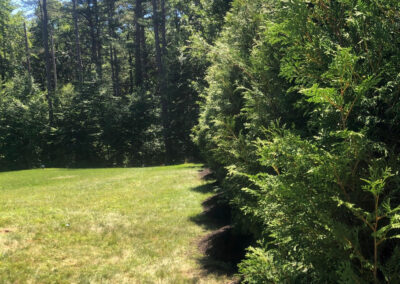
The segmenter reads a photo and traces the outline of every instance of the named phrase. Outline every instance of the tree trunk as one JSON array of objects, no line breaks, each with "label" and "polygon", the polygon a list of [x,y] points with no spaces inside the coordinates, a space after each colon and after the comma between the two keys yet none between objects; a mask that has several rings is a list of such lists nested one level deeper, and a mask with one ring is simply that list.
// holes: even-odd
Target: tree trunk
[{"label": "tree trunk", "polygon": [[43,41],[45,52],[46,79],[47,85],[47,92],[46,99],[48,104],[49,112],[49,122],[50,126],[53,126],[54,122],[53,105],[52,101],[54,94],[54,89],[52,84],[51,73],[51,60],[50,56],[48,36],[49,36],[48,29],[48,21],[47,4],[47,0],[42,0],[42,10],[43,16],[42,21],[43,27],[42,31],[43,35]]},{"label": "tree trunk", "polygon": [[76,7],[76,1],[78,0],[72,0],[73,6],[73,12],[74,28],[75,38],[76,56],[77,64],[78,76],[77,76],[80,83],[82,84],[83,82],[83,68],[81,56],[80,43],[78,25],[78,17]]},{"label": "tree trunk", "polygon": [[[131,47],[130,43],[127,49],[128,49],[128,54],[129,72],[129,91],[131,95],[133,93],[134,85],[133,65],[133,61]],[[127,39],[128,43],[130,39],[130,38],[128,34]]]},{"label": "tree trunk", "polygon": [[166,13],[165,4],[165,0],[161,0],[161,11],[160,24],[162,47],[162,51],[164,56],[166,55],[167,51],[166,31],[166,24],[165,26],[166,18]]},{"label": "tree trunk", "polygon": [[115,74],[115,82],[116,96],[120,96],[121,95],[120,84],[119,77],[120,69],[118,57],[117,51],[115,45],[113,48],[114,55],[113,58],[114,58]]},{"label": "tree trunk", "polygon": [[53,36],[52,32],[50,32],[51,51],[52,58],[53,72],[54,90],[56,91],[58,86],[57,73],[56,59],[55,52],[55,47],[54,43]]},{"label": "tree trunk", "polygon": [[148,69],[147,65],[148,66],[147,62],[148,58],[146,43],[145,26],[142,25],[140,28],[140,35],[141,53],[141,57],[142,75],[142,81],[143,83],[146,81],[148,72],[147,69]]},{"label": "tree trunk", "polygon": [[99,77],[99,75],[97,53],[97,45],[96,41],[95,28],[93,19],[92,6],[92,0],[87,0],[88,21],[90,33],[91,43],[91,57],[92,65],[93,63],[96,67],[96,72]]},{"label": "tree trunk", "polygon": [[157,0],[152,0],[153,12],[153,19],[155,42],[156,56],[156,60],[158,75],[158,83],[157,92],[161,99],[161,105],[162,111],[161,115],[163,127],[163,136],[165,147],[166,155],[165,159],[168,164],[171,160],[171,146],[169,136],[169,120],[168,109],[167,90],[166,77],[165,70],[163,64],[161,46],[160,48],[159,21],[159,17],[158,13]]},{"label": "tree trunk", "polygon": [[[1,62],[0,68],[1,78],[3,81],[6,77],[7,60],[6,51],[6,40],[2,40],[0,54],[0,64]],[[4,22],[0,27],[1,29],[1,34],[3,39],[6,39]],[[3,56],[1,53],[2,50]]]},{"label": "tree trunk", "polygon": [[116,96],[120,96],[119,87],[119,73],[118,58],[116,49],[114,45],[113,46],[113,41],[116,37],[115,33],[114,20],[114,0],[110,0],[109,2],[108,11],[108,23],[110,42],[109,50],[110,52],[110,62],[112,74],[112,82],[114,94]]},{"label": "tree trunk", "polygon": [[102,79],[102,65],[101,48],[100,31],[101,31],[100,27],[99,18],[99,14],[97,0],[93,0],[94,11],[95,15],[96,37],[97,51],[97,73],[98,71],[100,82]]},{"label": "tree trunk", "polygon": [[26,27],[26,23],[24,21],[24,28],[25,44],[26,59],[27,63],[28,74],[30,79],[28,80],[31,80],[31,70],[30,57],[30,53],[28,41],[27,31]]},{"label": "tree trunk", "polygon": [[143,82],[142,65],[142,61],[141,42],[142,38],[141,33],[142,28],[140,24],[140,20],[142,19],[142,0],[136,0],[135,15],[135,82],[137,87],[141,86]]},{"label": "tree trunk", "polygon": [[1,80],[4,80],[5,78],[5,70],[3,60],[1,53],[0,51],[0,72]]},{"label": "tree trunk", "polygon": [[111,73],[112,84],[114,96],[117,96],[116,90],[115,79],[115,71],[114,66],[113,51],[113,47],[112,43],[110,43],[109,48],[110,59]]}]

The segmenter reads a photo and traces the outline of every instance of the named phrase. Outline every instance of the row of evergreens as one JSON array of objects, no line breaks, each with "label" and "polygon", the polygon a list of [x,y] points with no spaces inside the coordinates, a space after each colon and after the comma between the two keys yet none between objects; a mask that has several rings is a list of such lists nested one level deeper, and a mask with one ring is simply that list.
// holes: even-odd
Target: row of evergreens
[{"label": "row of evergreens", "polygon": [[248,250],[246,258],[239,266],[246,283],[400,283],[400,192],[398,172],[400,168],[400,3],[395,0],[235,0],[227,16],[224,28],[217,40],[208,50],[211,65],[207,72],[200,122],[195,129],[195,140],[216,172],[224,193],[234,207],[236,228],[252,233],[259,242]]}]

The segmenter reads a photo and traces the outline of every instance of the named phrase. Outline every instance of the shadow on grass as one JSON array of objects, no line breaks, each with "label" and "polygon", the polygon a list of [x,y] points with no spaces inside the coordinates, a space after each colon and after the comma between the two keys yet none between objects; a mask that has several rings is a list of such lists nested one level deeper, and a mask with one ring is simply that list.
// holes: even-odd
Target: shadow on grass
[{"label": "shadow on grass", "polygon": [[[190,217],[191,221],[199,225],[204,227],[209,230],[216,230],[227,225],[231,224],[231,210],[229,205],[226,200],[224,200],[221,194],[217,194],[205,200],[202,204],[204,210],[199,214],[195,216]],[[209,187],[203,186],[198,188],[192,189],[196,191],[204,193],[209,192],[209,188],[213,188],[209,185],[206,185]]]},{"label": "shadow on grass", "polygon": [[217,183],[215,182],[213,183],[209,183],[190,189],[193,191],[205,194],[208,193],[216,193],[218,191],[217,187]]},{"label": "shadow on grass", "polygon": [[[231,224],[232,217],[231,208],[228,201],[222,193],[216,193],[215,195],[207,199],[202,203],[203,207],[203,212],[190,218],[191,221],[213,232],[207,235],[200,240],[197,245],[203,256],[198,261],[202,266],[206,273],[212,273],[222,275],[233,276],[237,271],[237,264],[244,258],[246,249],[251,243],[252,237],[239,234]],[[191,189],[196,192],[205,193],[216,192],[216,183],[210,183]]]},{"label": "shadow on grass", "polygon": [[199,242],[198,247],[204,256],[198,260],[203,268],[209,273],[216,273],[216,274],[232,276],[237,273],[237,266],[245,256],[246,249],[251,243],[251,238],[240,234],[230,225],[226,225],[217,230],[214,231],[205,237]]},{"label": "shadow on grass", "polygon": [[202,169],[198,170],[199,173],[199,177],[204,180],[208,181],[215,180],[216,178],[214,173],[208,168],[200,168]]}]

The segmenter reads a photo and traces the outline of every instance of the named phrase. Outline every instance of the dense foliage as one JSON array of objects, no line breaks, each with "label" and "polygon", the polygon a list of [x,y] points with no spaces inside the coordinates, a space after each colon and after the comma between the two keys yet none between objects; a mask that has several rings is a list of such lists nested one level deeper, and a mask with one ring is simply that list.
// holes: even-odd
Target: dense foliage
[{"label": "dense foliage", "polygon": [[[85,0],[73,1],[43,0],[26,2],[18,13],[9,0],[0,0],[0,169],[11,169],[37,167],[43,164],[47,166],[87,166],[142,165],[171,163],[197,158],[197,151],[190,137],[191,130],[198,117],[198,87],[193,81],[201,81],[208,62],[191,55],[187,46],[188,41],[197,30],[204,30],[203,35],[208,35],[210,42],[218,33],[223,21],[223,15],[229,7],[229,1],[194,1],[181,0],[167,1]],[[30,17],[24,17],[23,11],[30,11]]]},{"label": "dense foliage", "polygon": [[400,8],[398,1],[384,0],[357,1],[341,0],[306,1],[236,0],[227,16],[222,34],[210,49],[210,63],[199,125],[195,128],[195,140],[216,172],[224,190],[236,212],[237,226],[254,234],[258,244],[248,250],[247,257],[239,266],[246,283],[398,283],[400,279],[400,194],[398,172],[400,168],[399,152],[400,140],[399,108]]},{"label": "dense foliage", "polygon": [[400,3],[394,0],[152,0],[74,0],[70,1],[42,0],[30,7],[36,12],[29,20],[14,12],[9,0],[0,0],[0,169],[37,167],[42,164],[58,166],[142,165],[179,162],[197,155],[196,145],[215,173],[224,194],[232,206],[235,228],[252,234],[256,241],[238,268],[246,283],[400,283],[400,158]]}]

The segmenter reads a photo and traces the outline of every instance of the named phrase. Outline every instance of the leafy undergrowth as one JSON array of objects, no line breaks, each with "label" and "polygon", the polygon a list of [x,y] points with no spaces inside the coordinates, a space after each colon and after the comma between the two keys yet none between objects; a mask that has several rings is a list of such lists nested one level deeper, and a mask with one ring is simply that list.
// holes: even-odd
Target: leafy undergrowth
[{"label": "leafy undergrowth", "polygon": [[47,169],[0,173],[0,279],[5,282],[19,283],[32,282],[47,283],[51,282],[66,283],[76,282],[85,283],[101,282],[124,283],[224,283],[230,280],[226,275],[206,273],[201,267],[199,260],[202,256],[196,246],[196,241],[210,231],[190,220],[202,211],[201,202],[212,194],[195,190],[205,184],[198,176],[199,166],[187,164],[179,166],[131,169]]}]

